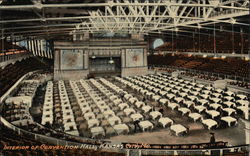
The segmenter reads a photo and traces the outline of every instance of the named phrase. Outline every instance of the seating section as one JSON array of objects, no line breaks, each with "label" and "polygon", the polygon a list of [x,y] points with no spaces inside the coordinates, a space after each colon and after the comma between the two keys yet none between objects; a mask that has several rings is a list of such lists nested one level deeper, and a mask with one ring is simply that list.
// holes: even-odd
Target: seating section
[{"label": "seating section", "polygon": [[[138,126],[134,123],[138,121],[140,131],[151,131],[169,127],[175,135],[182,135],[188,133],[189,127],[175,121],[175,119],[163,112],[163,108],[172,111],[176,111],[182,116],[188,116],[193,121],[202,123],[207,129],[229,127],[237,124],[237,120],[240,116],[244,118],[247,114],[248,98],[244,95],[238,95],[234,92],[217,89],[207,85],[199,84],[179,78],[170,77],[162,74],[157,75],[139,76],[122,78],[118,77],[109,80],[104,78],[85,80],[71,81],[64,81],[48,82],[46,89],[43,111],[42,124],[52,127],[56,126],[60,130],[72,135],[96,138],[105,138],[121,134],[130,134],[138,131]],[[133,95],[134,90],[138,96]],[[127,86],[126,90],[121,86]]]},{"label": "seating section", "polygon": [[238,113],[243,113],[244,115],[248,115],[248,107],[249,103],[246,95],[238,95],[233,92],[229,91],[225,91],[220,89],[216,89],[210,86],[206,86],[201,84],[197,84],[192,82],[159,74],[160,75],[154,75],[129,78],[131,77],[125,78],[128,80],[125,80],[118,78],[125,85],[127,85],[138,92],[143,94],[149,98],[151,98],[163,105],[173,110],[178,111],[183,115],[188,115],[192,120],[196,121],[200,120],[204,125],[208,129],[214,128],[218,128],[235,125],[237,122]]},{"label": "seating section", "polygon": [[[42,116],[41,125],[32,120],[29,110],[31,104],[30,99],[14,100],[12,98],[23,96],[33,97],[37,87],[35,81],[26,80],[21,84],[19,89],[15,92],[16,97],[11,97],[5,101],[2,116],[18,127],[28,131],[60,139],[81,143],[94,143],[95,141],[90,138],[103,139],[122,134],[133,134],[138,132],[153,131],[157,131],[163,129],[169,129],[172,135],[181,136],[188,135],[191,130],[189,126],[181,121],[184,117],[188,119],[188,123],[195,122],[204,126],[204,129],[216,129],[230,127],[237,125],[238,119],[249,115],[249,100],[247,95],[240,94],[227,90],[217,89],[213,87],[174,77],[164,74],[151,74],[153,75],[140,76],[101,78],[85,80],[55,81],[48,81],[45,88],[44,101],[42,109]],[[113,155],[114,153],[87,151],[89,150],[67,151],[63,150],[61,155],[74,154],[92,155],[95,154]],[[0,143],[0,146],[16,144],[20,144],[20,142],[9,136],[4,129],[5,135]],[[24,139],[24,144],[29,140],[28,144],[41,144],[36,141],[18,134],[18,138]],[[39,151],[25,151],[18,151],[22,155],[31,155]],[[29,78],[40,79],[38,75],[31,75]],[[179,116],[172,117],[171,112]],[[46,150],[41,153],[49,155]],[[54,155],[59,152],[51,150]],[[7,149],[6,154],[12,154]],[[96,143],[101,144],[98,140]]]},{"label": "seating section", "polygon": [[250,73],[250,66],[249,61],[245,61],[238,58],[227,58],[223,59],[203,58],[195,56],[175,55],[176,56],[168,55],[163,56],[159,55],[153,55],[148,57],[148,61],[150,66],[154,66],[165,65],[175,67],[191,69],[204,71],[216,73],[221,74],[237,76],[244,77],[248,77]]},{"label": "seating section", "polygon": [[[197,34],[193,34],[193,37],[188,37],[180,36],[174,39],[174,44],[167,42],[155,50],[166,51],[172,51],[172,50],[180,52],[199,52],[197,51],[204,52],[214,52],[214,39],[213,35],[201,35]],[[233,39],[232,33],[226,32],[216,31],[216,42],[215,40],[216,48],[216,53],[232,53],[233,49],[236,53],[240,53],[247,54],[250,42],[247,34],[242,33],[234,33],[234,37]],[[233,41],[234,47],[232,44],[232,39]],[[214,32],[209,32],[212,33]]]},{"label": "seating section", "polygon": [[0,70],[0,96],[2,96],[15,82],[25,74],[31,71],[42,69],[46,70],[49,69],[49,66],[47,66],[34,58],[29,58],[24,60],[16,62],[17,63],[7,65],[5,68],[1,69]]}]

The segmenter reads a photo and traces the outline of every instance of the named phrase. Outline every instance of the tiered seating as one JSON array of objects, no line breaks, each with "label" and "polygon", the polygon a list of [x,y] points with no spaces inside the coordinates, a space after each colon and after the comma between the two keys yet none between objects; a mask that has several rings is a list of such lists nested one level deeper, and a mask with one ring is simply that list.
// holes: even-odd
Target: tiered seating
[{"label": "tiered seating", "polygon": [[[169,55],[163,56],[165,57],[158,55],[153,55],[155,56],[150,56],[148,57],[148,61],[150,66],[160,66],[165,65],[175,67],[192,69],[210,72],[228,75],[238,76],[243,77],[247,77],[250,73],[250,66],[248,61],[240,60],[242,59],[232,58],[221,59],[205,58],[201,58],[194,56],[190,56],[188,57],[184,55],[179,55],[175,56]],[[172,61],[167,61],[170,60]]]},{"label": "tiered seating", "polygon": [[25,74],[31,71],[37,70],[40,69],[45,69],[49,68],[37,60],[33,58],[29,58],[24,60],[23,60],[14,64],[11,64],[0,70],[0,96],[2,96],[15,82]]},{"label": "tiered seating", "polygon": [[[172,51],[172,50],[180,52],[199,52],[197,51],[204,52],[214,52],[214,39],[213,35],[202,35],[194,34],[193,38],[179,37],[175,39],[173,45],[171,42],[170,44],[167,42],[161,46],[156,49],[156,50],[163,51]],[[216,48],[216,53],[232,53],[233,49],[236,53],[242,53],[247,54],[248,52],[248,46],[250,41],[249,40],[246,34],[235,33],[234,36],[234,43],[233,41],[234,47],[232,44],[232,33],[216,31],[216,42],[215,40]],[[209,32],[212,33],[214,32]]]}]

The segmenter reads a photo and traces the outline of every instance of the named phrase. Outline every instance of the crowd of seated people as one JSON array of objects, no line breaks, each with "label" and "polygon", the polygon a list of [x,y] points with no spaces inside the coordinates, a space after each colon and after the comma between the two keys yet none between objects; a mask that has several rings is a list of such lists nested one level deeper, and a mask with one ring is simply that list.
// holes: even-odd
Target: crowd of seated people
[{"label": "crowd of seated people", "polygon": [[48,66],[42,63],[34,58],[29,58],[24,60],[13,63],[15,64],[10,64],[5,67],[2,69],[0,69],[0,96],[1,96],[20,78],[27,73],[31,71],[42,69],[44,70],[48,69]]},{"label": "crowd of seated people", "polygon": [[249,61],[241,60],[243,59],[233,58],[217,59],[208,57],[204,58],[196,56],[178,55],[176,55],[168,54],[164,56],[160,55],[150,55],[148,58],[149,65],[165,65],[175,67],[191,69],[204,71],[223,74],[243,77],[247,77],[250,73],[250,66]]}]

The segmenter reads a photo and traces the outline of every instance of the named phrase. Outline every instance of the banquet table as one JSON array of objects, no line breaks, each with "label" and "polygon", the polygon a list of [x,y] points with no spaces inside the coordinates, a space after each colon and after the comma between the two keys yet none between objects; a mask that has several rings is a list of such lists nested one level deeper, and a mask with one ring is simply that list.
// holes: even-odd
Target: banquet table
[{"label": "banquet table", "polygon": [[169,103],[168,106],[170,108],[173,110],[176,108],[181,107],[176,103]]},{"label": "banquet table", "polygon": [[151,118],[155,120],[157,117],[162,117],[162,114],[158,111],[153,111],[151,112],[150,112],[149,116],[150,114]]},{"label": "banquet table", "polygon": [[205,109],[206,111],[206,107],[199,105],[201,106],[194,106],[194,109],[198,111],[200,113],[204,111]]},{"label": "banquet table", "polygon": [[162,125],[164,128],[168,125],[168,124],[173,125],[174,121],[173,123],[173,120],[167,117],[161,117],[159,120],[159,121]]},{"label": "banquet table", "polygon": [[220,108],[222,108],[222,106],[220,104],[214,103],[212,104],[210,104],[209,107],[214,108],[212,109],[216,110]]},{"label": "banquet table", "polygon": [[181,111],[182,116],[191,112],[191,110],[187,108],[183,107],[179,107],[178,110],[180,113]]},{"label": "banquet table", "polygon": [[206,110],[206,113],[210,115],[213,119],[219,116],[220,116],[220,112],[219,112],[215,110]]},{"label": "banquet table", "polygon": [[128,116],[136,112],[133,108],[128,108],[124,109],[125,114]]},{"label": "banquet table", "polygon": [[202,115],[198,113],[190,113],[188,116],[194,120],[194,122],[199,121],[197,120],[202,119]]},{"label": "banquet table", "polygon": [[116,116],[111,116],[113,117],[108,118],[108,122],[109,122],[111,126],[113,126],[121,123],[121,119],[120,118]]},{"label": "banquet table", "polygon": [[119,125],[114,125],[114,127],[113,127],[115,131],[119,134],[128,133],[129,131],[129,127],[125,124],[117,124]]},{"label": "banquet table", "polygon": [[91,120],[87,120],[88,126],[88,128],[96,127],[99,126],[99,120],[95,119],[89,119]]},{"label": "banquet table", "polygon": [[233,102],[228,101],[226,102],[222,103],[228,107],[236,107],[236,104]]},{"label": "banquet table", "polygon": [[144,113],[150,112],[149,111],[153,108],[147,105],[145,106],[143,106],[142,109]]},{"label": "banquet table", "polygon": [[170,126],[170,131],[171,129],[174,133],[175,131],[175,135],[178,136],[182,133],[187,133],[187,128],[180,124],[177,124]]},{"label": "banquet table", "polygon": [[101,134],[102,135],[104,136],[105,134],[104,129],[101,127],[94,127],[90,129],[92,136],[93,137],[94,137]]},{"label": "banquet table", "polygon": [[[225,116],[227,117],[221,117],[221,120],[226,122],[230,128],[231,125],[232,126],[237,124],[237,119],[234,118],[230,116]],[[232,124],[233,124],[234,125],[232,125]]]},{"label": "banquet table", "polygon": [[146,120],[145,121],[141,121],[139,124],[139,125],[142,129],[144,131],[148,130],[152,130],[153,129],[153,125],[150,121]]},{"label": "banquet table", "polygon": [[209,119],[204,119],[206,120],[202,120],[202,123],[207,126],[209,130],[214,127],[216,127],[217,129],[218,125],[217,122],[215,120]]},{"label": "banquet table", "polygon": [[233,115],[231,114],[236,113],[236,110],[232,108],[223,108],[222,110],[228,114],[228,116]]},{"label": "banquet table", "polygon": [[133,114],[129,117],[133,119],[133,121],[140,120],[140,121],[143,120],[143,116],[139,113],[134,113],[136,114]]},{"label": "banquet table", "polygon": [[118,106],[120,110],[123,110],[130,107],[129,106],[127,103],[120,103]]}]

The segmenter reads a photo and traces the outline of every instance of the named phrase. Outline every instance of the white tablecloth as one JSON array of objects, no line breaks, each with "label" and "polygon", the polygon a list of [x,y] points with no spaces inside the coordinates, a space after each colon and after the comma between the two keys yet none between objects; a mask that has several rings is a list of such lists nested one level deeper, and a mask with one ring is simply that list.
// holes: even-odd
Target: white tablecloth
[{"label": "white tablecloth", "polygon": [[194,106],[194,102],[190,101],[185,101],[183,102],[185,106],[186,105],[189,109],[193,104]]},{"label": "white tablecloth", "polygon": [[201,105],[203,105],[210,103],[208,101],[208,100],[202,99],[197,101],[201,103]]},{"label": "white tablecloth", "polygon": [[150,112],[149,111],[153,108],[151,107],[147,105],[148,106],[143,106],[142,109],[144,113]]},{"label": "white tablecloth", "polygon": [[168,94],[166,95],[168,99],[171,99],[175,97],[175,95],[173,94]]},{"label": "white tablecloth", "polygon": [[109,122],[111,126],[113,126],[121,123],[121,119],[119,117],[115,116],[108,118],[108,122]]},{"label": "white tablecloth", "polygon": [[228,113],[228,117],[229,116],[233,113],[237,111],[236,110],[231,108],[223,108],[222,110]]},{"label": "white tablecloth", "polygon": [[88,113],[86,112],[91,112],[92,110],[92,108],[90,107],[82,107],[81,110],[83,114]]},{"label": "white tablecloth", "polygon": [[158,101],[161,97],[162,96],[156,95],[155,95],[151,98],[155,101]]},{"label": "white tablecloth", "polygon": [[219,98],[210,98],[213,102],[217,103],[221,102],[221,99]]},{"label": "white tablecloth", "polygon": [[236,107],[236,104],[232,102],[227,101],[227,102],[222,103],[224,104],[228,107]]},{"label": "white tablecloth", "polygon": [[98,136],[96,135],[102,134],[104,137],[105,134],[104,129],[101,127],[95,127],[90,129],[92,136],[93,137]]},{"label": "white tablecloth", "polygon": [[150,116],[153,117],[151,118],[155,120],[157,117],[162,117],[162,114],[158,111],[152,111],[154,112],[150,112]]},{"label": "white tablecloth", "polygon": [[186,132],[187,132],[187,130],[184,126],[180,124],[175,124],[177,125],[173,125],[169,128],[173,131],[174,131],[177,136],[181,133]]},{"label": "white tablecloth", "polygon": [[137,101],[135,104],[137,108],[140,108],[145,105],[145,103],[141,101]]},{"label": "white tablecloth", "polygon": [[226,99],[228,101],[234,100],[234,97],[229,96],[225,96],[224,99]]},{"label": "white tablecloth", "polygon": [[181,107],[176,103],[169,103],[168,106],[170,108],[173,110],[176,108]]},{"label": "white tablecloth", "polygon": [[126,94],[125,96],[124,94],[124,97],[127,101],[128,99],[134,97],[130,94]]},{"label": "white tablecloth", "polygon": [[143,120],[143,116],[139,113],[135,113],[137,114],[133,114],[129,117],[133,119],[133,121],[139,120]]},{"label": "white tablecloth", "polygon": [[179,109],[178,107],[178,112],[179,110],[182,114],[183,115],[184,115],[191,112],[190,109],[184,107],[180,107]]},{"label": "white tablecloth", "polygon": [[110,117],[115,115],[114,111],[110,110],[108,110],[103,112],[102,112],[105,117]]},{"label": "white tablecloth", "polygon": [[123,110],[130,107],[129,106],[127,103],[122,103],[117,106],[121,109],[119,110]]},{"label": "white tablecloth", "polygon": [[219,116],[220,114],[220,112],[213,110],[206,110],[207,115],[208,113],[214,120],[214,118]]},{"label": "white tablecloth", "polygon": [[238,123],[236,122],[238,121],[234,118],[230,116],[225,116],[227,117],[221,117],[221,121],[222,120],[228,123],[229,128],[230,127],[232,122]]},{"label": "white tablecloth", "polygon": [[123,102],[121,99],[117,99],[113,101],[115,105],[116,104],[117,105]]},{"label": "white tablecloth", "polygon": [[127,125],[125,124],[119,124],[117,125],[116,125],[113,127],[118,134],[120,134],[124,132],[124,131],[129,132],[129,129]]},{"label": "white tablecloth", "polygon": [[218,110],[216,109],[223,107],[219,104],[215,103],[211,104],[209,106],[216,110]]},{"label": "white tablecloth", "polygon": [[144,131],[147,129],[151,129],[149,130],[153,129],[153,124],[149,121],[145,120],[147,121],[141,121],[139,124],[139,125],[142,129]]},{"label": "white tablecloth", "polygon": [[214,126],[216,126],[214,125],[218,126],[217,122],[211,119],[205,119],[207,120],[202,120],[202,123],[206,125],[207,125],[209,130]]},{"label": "white tablecloth", "polygon": [[238,97],[242,99],[247,99],[247,96],[242,94],[237,94],[237,98]]},{"label": "white tablecloth", "polygon": [[195,109],[200,113],[205,110],[206,110],[206,107],[202,106],[194,106]]},{"label": "white tablecloth", "polygon": [[173,120],[167,117],[163,117],[159,119],[159,121],[165,129],[166,125],[170,123],[172,125],[173,124]]},{"label": "white tablecloth", "polygon": [[179,102],[184,101],[184,99],[180,97],[176,97],[178,98],[175,97],[175,99],[177,103],[181,103]]},{"label": "white tablecloth", "polygon": [[131,114],[135,113],[136,111],[132,108],[128,108],[124,109],[125,114],[128,116]]},{"label": "white tablecloth", "polygon": [[99,120],[95,119],[90,119],[92,120],[87,120],[88,126],[88,128],[96,127],[99,126]]},{"label": "white tablecloth", "polygon": [[202,118],[202,115],[198,113],[190,113],[188,116],[191,118],[195,121],[196,121]]},{"label": "white tablecloth", "polygon": [[159,100],[160,103],[164,105],[168,103],[168,100],[164,98],[163,98]]},{"label": "white tablecloth", "polygon": [[134,102],[138,101],[138,99],[134,97],[132,98],[130,98],[129,101],[131,104],[136,103]]},{"label": "white tablecloth", "polygon": [[85,113],[84,116],[85,119],[88,120],[95,118],[95,114],[92,112],[88,112],[90,113]]},{"label": "white tablecloth", "polygon": [[245,100],[237,100],[236,102],[242,105],[243,106],[248,106],[249,105],[249,101]]}]

